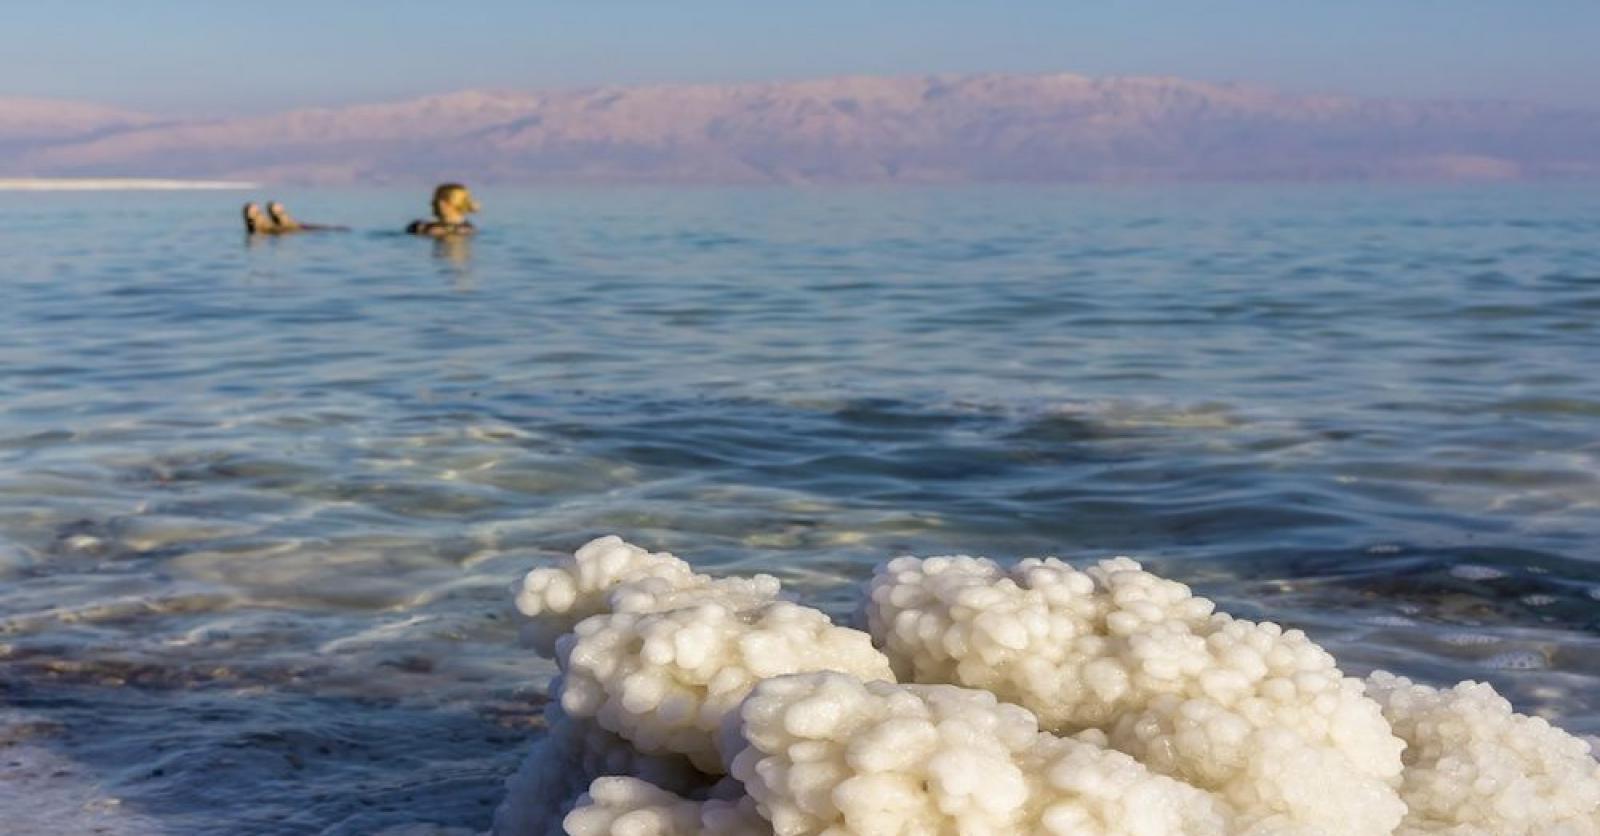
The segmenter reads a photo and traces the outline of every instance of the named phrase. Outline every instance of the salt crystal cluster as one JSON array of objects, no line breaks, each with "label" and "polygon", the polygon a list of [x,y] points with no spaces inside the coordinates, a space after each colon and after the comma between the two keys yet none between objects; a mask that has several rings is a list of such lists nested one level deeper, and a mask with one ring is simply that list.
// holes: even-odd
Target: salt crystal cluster
[{"label": "salt crystal cluster", "polygon": [[499,836],[677,834],[1071,834],[1288,836],[1451,833],[1460,836],[1600,836],[1600,769],[1584,742],[1512,708],[1484,684],[1439,691],[1379,672],[1366,683],[1342,675],[1332,657],[1298,631],[1230,618],[1180,584],[1159,578],[1122,557],[1080,571],[1054,559],[1024,561],[1009,571],[976,557],[898,559],[877,570],[864,610],[870,635],[833,625],[823,613],[781,600],[775,578],[713,579],[675,558],[602,537],[557,566],[530,572],[517,597],[537,645],[554,652],[562,673],[551,689],[550,728],[512,781],[494,827]]},{"label": "salt crystal cluster", "polygon": [[897,672],[905,681],[959,683],[992,691],[1003,700],[1029,706],[1047,727],[1101,727],[1142,702],[1145,692],[1194,671],[1195,653],[1182,653],[1185,634],[1205,624],[1214,611],[1210,601],[1192,596],[1185,585],[1156,577],[1126,558],[1103,561],[1083,572],[1055,559],[1025,560],[1008,572],[989,559],[960,556],[920,559],[903,556],[879,567],[870,583],[865,613],[869,632],[890,657]]},{"label": "salt crystal cluster", "polygon": [[1048,730],[1064,734],[1097,728],[1118,748],[1155,770],[1219,794],[1237,813],[1242,824],[1268,832],[1382,834],[1391,833],[1405,812],[1396,790],[1402,748],[1359,680],[1342,676],[1333,658],[1299,631],[1232,619],[1181,584],[1157,577],[1127,558],[1107,559],[1082,572],[1056,559],[1024,560],[1009,572],[992,561],[967,557],[891,560],[873,578],[865,611],[869,629],[905,680],[950,683],[987,690],[1036,712]]},{"label": "salt crystal cluster", "polygon": [[1538,718],[1513,713],[1511,705],[1486,684],[1465,682],[1441,691],[1380,670],[1369,678],[1369,689],[1395,731],[1406,743],[1402,796],[1409,809],[1401,831],[1406,834],[1449,833],[1459,836],[1581,836],[1600,833],[1600,769],[1587,743]]},{"label": "salt crystal cluster", "polygon": [[842,674],[810,673],[767,680],[752,693],[727,731],[745,744],[732,761],[732,771],[778,834],[1009,833],[1086,834],[1224,834],[1223,811],[1207,793],[1153,773],[1129,757],[1089,742],[1041,734],[1035,716],[1018,706],[1001,703],[991,693],[955,687],[865,682]]},{"label": "salt crystal cluster", "polygon": [[[536,646],[552,646],[561,672],[550,695],[559,709],[552,727],[569,740],[568,727],[600,729],[626,740],[628,750],[647,757],[651,764],[681,758],[701,773],[716,775],[727,771],[717,746],[722,721],[761,679],[803,671],[835,669],[868,679],[893,678],[887,660],[862,632],[834,625],[822,612],[778,599],[779,584],[771,577],[717,579],[694,573],[686,563],[668,554],[652,554],[612,537],[592,541],[556,567],[536,569],[525,578],[517,597],[518,609],[534,619]],[[513,782],[512,795],[564,796],[568,804],[593,777],[612,774],[637,775],[606,749],[599,762],[566,776],[546,776],[539,767],[526,767]],[[500,833],[532,833],[515,811],[550,807],[509,798],[502,811],[506,825]],[[581,740],[568,747],[584,752]]]},{"label": "salt crystal cluster", "polygon": [[561,706],[574,717],[590,717],[647,753],[685,755],[704,772],[722,772],[722,759],[715,746],[721,722],[761,679],[802,671],[839,670],[867,679],[891,678],[888,662],[864,633],[835,625],[820,611],[778,600],[744,608],[724,598],[715,586],[705,586],[703,597],[685,596],[679,608],[647,613],[619,612],[590,616],[557,643],[557,660],[562,670]]},{"label": "salt crystal cluster", "polygon": [[564,813],[597,776],[633,775],[667,791],[689,794],[703,794],[716,780],[698,771],[684,758],[651,756],[639,752],[630,743],[590,721],[570,719],[555,701],[547,705],[544,714],[546,733],[539,737],[515,774],[507,780],[507,796],[496,811],[493,833],[533,836],[562,833],[560,825]]},{"label": "salt crystal cluster", "polygon": [[559,699],[567,715],[593,719],[602,727],[626,738],[643,753],[685,755],[702,771],[719,774],[725,768],[714,746],[721,721],[760,679],[800,671],[830,669],[850,672],[866,678],[890,677],[888,663],[862,632],[836,626],[822,612],[777,599],[780,585],[771,577],[717,579],[694,573],[687,563],[669,554],[652,554],[611,536],[590,542],[558,566],[529,572],[516,599],[520,611],[534,618],[534,645],[552,647],[562,672]]},{"label": "salt crystal cluster", "polygon": [[770,836],[773,832],[770,824],[757,813],[753,802],[750,798],[690,800],[638,779],[625,777],[603,777],[595,780],[563,822],[565,832],[574,836],[729,836]]},{"label": "salt crystal cluster", "polygon": [[649,612],[675,608],[680,603],[705,598],[709,591],[725,603],[748,606],[776,599],[780,588],[777,579],[767,575],[721,579],[695,573],[688,563],[668,553],[651,553],[612,535],[593,540],[553,566],[532,570],[524,578],[514,600],[519,611],[531,619],[524,629],[524,639],[546,656],[554,652],[556,640],[588,616],[604,612]]}]

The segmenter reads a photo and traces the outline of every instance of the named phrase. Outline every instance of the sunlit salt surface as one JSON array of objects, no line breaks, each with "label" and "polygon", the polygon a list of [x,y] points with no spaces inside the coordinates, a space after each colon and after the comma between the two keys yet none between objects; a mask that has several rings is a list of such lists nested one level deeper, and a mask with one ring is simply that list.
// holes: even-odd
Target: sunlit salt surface
[{"label": "sunlit salt surface", "polygon": [[531,566],[606,532],[688,556],[713,574],[774,573],[806,602],[843,616],[874,564],[899,553],[1140,557],[1239,615],[1302,626],[1356,675],[1381,666],[1427,682],[1487,679],[1523,709],[1585,734],[1600,732],[1597,469],[1600,191],[1510,186],[1491,189],[1341,188],[485,191],[484,234],[457,247],[387,233],[421,212],[426,192],[277,192],[301,218],[371,231],[246,243],[236,227],[235,198],[216,194],[0,194],[5,304],[0,306],[0,803],[19,833],[372,833],[427,825],[481,832],[534,736],[551,665],[517,644],[507,588]]},{"label": "sunlit salt surface", "polygon": [[558,663],[544,715],[547,732],[532,744],[495,815],[493,836],[570,836],[964,833],[1130,836],[1524,834],[1588,834],[1600,830],[1600,770],[1589,741],[1516,709],[1484,682],[1434,687],[1379,670],[1363,680],[1343,673],[1336,659],[1300,630],[1237,618],[1125,556],[1073,565],[1054,558],[1029,558],[1009,566],[973,556],[899,557],[876,566],[853,629],[783,597],[776,577],[706,576],[675,555],[651,552],[608,535],[527,574],[515,592],[529,645]]}]

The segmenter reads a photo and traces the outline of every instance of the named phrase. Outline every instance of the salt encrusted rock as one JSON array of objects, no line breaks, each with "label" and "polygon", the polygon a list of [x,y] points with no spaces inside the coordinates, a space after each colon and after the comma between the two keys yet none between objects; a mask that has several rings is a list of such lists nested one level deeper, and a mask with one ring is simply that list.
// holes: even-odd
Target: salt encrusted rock
[{"label": "salt encrusted rock", "polygon": [[725,727],[726,749],[742,748],[732,761],[732,775],[743,784],[777,834],[1020,834],[1224,834],[1225,818],[1209,795],[1178,781],[1152,773],[1127,756],[1092,743],[1040,734],[1035,717],[1023,708],[998,702],[993,694],[950,686],[902,686],[831,673],[809,673],[764,680]]},{"label": "salt encrusted rock", "polygon": [[565,832],[571,836],[696,836],[703,833],[712,836],[772,836],[771,825],[756,812],[753,800],[747,797],[728,799],[689,800],[638,779],[618,777],[604,777],[595,780],[563,822]]},{"label": "salt encrusted rock", "polygon": [[1150,642],[1141,635],[1154,625],[1201,627],[1214,611],[1210,600],[1193,597],[1186,586],[1142,571],[1137,563],[1125,558],[1102,561],[1082,573],[1057,559],[1025,560],[1008,572],[989,559],[960,556],[921,559],[902,557],[878,568],[871,582],[865,611],[869,631],[888,656],[903,681],[956,683],[993,692],[1003,700],[1029,706],[1047,728],[1062,729],[1102,727],[1178,676],[1197,674],[1202,655],[1178,632]]},{"label": "salt encrusted rock", "polygon": [[[558,568],[530,572],[518,601],[547,649],[562,632],[557,655],[564,672],[551,693],[573,716],[552,705],[550,728],[513,780],[494,826],[499,836],[559,833],[563,814],[575,834],[916,834],[920,833],[1231,834],[1254,836],[1451,833],[1457,836],[1600,836],[1600,771],[1585,742],[1519,714],[1486,686],[1467,683],[1443,692],[1379,673],[1368,684],[1342,676],[1331,656],[1299,632],[1213,613],[1212,604],[1120,557],[1080,572],[1056,560],[1026,560],[1010,571],[974,558],[900,559],[877,571],[866,613],[881,655],[863,634],[832,625],[822,613],[778,600],[778,583],[771,577],[716,579],[694,573],[684,562],[602,537]],[[891,663],[906,678],[983,687],[993,693],[936,685],[892,685]],[[1402,781],[1399,749],[1408,744]]]},{"label": "salt encrusted rock", "polygon": [[822,612],[777,599],[779,584],[771,577],[717,579],[693,573],[686,563],[668,554],[652,554],[611,536],[591,542],[558,566],[528,573],[518,597],[519,609],[533,617],[539,645],[553,644],[561,675],[552,694],[572,718],[591,719],[646,754],[687,756],[701,771],[718,774],[726,770],[715,745],[722,720],[762,678],[804,671],[838,670],[868,679],[893,678],[888,662],[863,632],[833,625]]},{"label": "salt encrusted rock", "polygon": [[1343,677],[1331,656],[1299,632],[1214,614],[1212,602],[1194,597],[1186,586],[1154,576],[1127,558],[1102,561],[1082,573],[1055,559],[1023,561],[1008,573],[990,560],[956,557],[894,560],[875,574],[866,608],[869,630],[902,675],[918,682],[945,682],[985,689],[1038,713],[1046,729],[1065,734],[1093,728],[1105,731],[1111,744],[1156,770],[1217,793],[1237,812],[1242,826],[1267,832],[1388,834],[1405,811],[1393,787],[1400,773],[1400,744],[1358,680]]},{"label": "salt encrusted rock", "polygon": [[1407,744],[1401,795],[1409,808],[1401,833],[1493,834],[1497,836],[1576,836],[1600,833],[1600,768],[1588,743],[1538,718],[1514,713],[1511,705],[1487,684],[1468,682],[1443,690],[1415,684],[1408,679],[1380,671],[1368,678],[1369,693],[1377,700],[1394,730]]},{"label": "salt encrusted rock", "polygon": [[694,769],[684,757],[643,755],[627,742],[589,721],[570,719],[555,702],[545,709],[546,734],[537,739],[515,774],[508,779],[506,796],[495,812],[493,836],[539,836],[562,833],[560,825],[563,816],[598,776],[635,776],[677,793],[702,794],[717,780]]},{"label": "salt encrusted rock", "polygon": [[777,598],[780,583],[768,574],[744,578],[715,579],[694,572],[689,564],[668,553],[651,553],[611,535],[590,541],[555,566],[533,569],[524,578],[514,600],[519,611],[531,619],[524,631],[524,639],[545,656],[553,654],[556,639],[571,630],[582,619],[601,612],[626,611],[640,612],[674,608],[682,598],[702,594],[705,587],[715,587],[721,599],[749,606]]},{"label": "salt encrusted rock", "polygon": [[734,711],[756,683],[766,678],[804,671],[834,670],[869,679],[892,679],[890,666],[865,633],[833,625],[820,611],[777,600],[751,609],[739,609],[719,600],[716,586],[705,586],[698,604],[693,596],[684,598],[685,607],[661,612],[621,612],[591,616],[558,642],[558,662],[563,671],[560,699],[565,711],[576,717],[591,717],[647,754],[684,754],[701,770],[717,774],[725,769],[715,741],[724,716]]},{"label": "salt encrusted rock", "polygon": [[675,587],[693,584],[695,574],[689,564],[668,553],[650,553],[613,535],[598,538],[583,545],[570,557],[564,557],[554,566],[536,568],[527,573],[516,596],[516,607],[526,615],[552,623],[569,620],[573,623],[604,608],[606,594],[614,587],[623,583],[653,577],[665,579]]}]

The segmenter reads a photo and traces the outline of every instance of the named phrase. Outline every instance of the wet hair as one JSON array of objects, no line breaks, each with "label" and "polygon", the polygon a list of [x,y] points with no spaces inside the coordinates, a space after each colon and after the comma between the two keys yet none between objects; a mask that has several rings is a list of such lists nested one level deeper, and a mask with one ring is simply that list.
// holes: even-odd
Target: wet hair
[{"label": "wet hair", "polygon": [[447,183],[437,186],[432,200],[443,202],[454,202],[460,197],[464,196],[470,198],[469,190],[464,185],[457,183]]},{"label": "wet hair", "polygon": [[301,230],[307,228],[290,216],[284,204],[275,200],[269,202],[266,207],[267,214],[273,225],[276,232],[289,232]]},{"label": "wet hair", "polygon": [[469,214],[477,211],[479,207],[467,188],[463,185],[458,183],[445,183],[436,187],[432,201],[432,205],[436,215],[442,215],[441,210],[447,208],[465,214]]},{"label": "wet hair", "polygon": [[260,231],[264,220],[260,206],[254,202],[247,202],[242,208],[241,213],[247,232],[254,233]]}]

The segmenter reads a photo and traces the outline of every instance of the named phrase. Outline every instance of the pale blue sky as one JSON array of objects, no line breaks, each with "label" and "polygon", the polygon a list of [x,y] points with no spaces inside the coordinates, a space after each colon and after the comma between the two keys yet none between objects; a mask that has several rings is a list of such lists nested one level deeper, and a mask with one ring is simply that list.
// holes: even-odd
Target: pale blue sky
[{"label": "pale blue sky", "polygon": [[97,101],[166,113],[224,114],[397,98],[475,87],[525,88],[662,81],[737,81],[836,75],[998,71],[1173,75],[1368,95],[1516,98],[1600,108],[1600,0],[993,0],[814,0],[780,3],[721,0],[456,0],[353,2],[346,0],[58,0],[47,3],[0,1],[0,54],[8,66],[0,93]]}]

